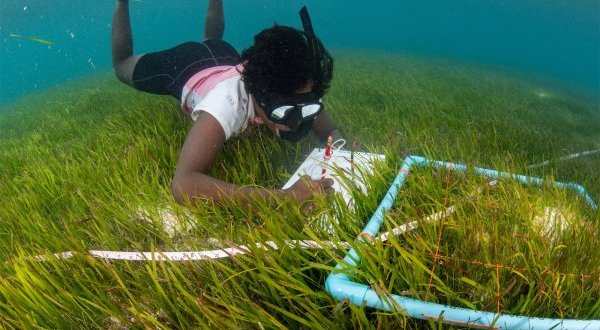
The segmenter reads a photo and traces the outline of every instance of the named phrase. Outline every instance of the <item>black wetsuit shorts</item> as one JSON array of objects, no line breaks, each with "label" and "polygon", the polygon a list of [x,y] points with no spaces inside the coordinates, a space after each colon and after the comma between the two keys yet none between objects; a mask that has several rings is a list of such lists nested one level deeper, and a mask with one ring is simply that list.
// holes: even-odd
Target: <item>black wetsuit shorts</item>
[{"label": "black wetsuit shorts", "polygon": [[134,87],[139,90],[156,94],[171,95],[180,100],[183,87],[188,80],[195,74],[210,67],[228,65],[237,65],[241,61],[239,53],[228,43],[222,40],[211,39],[201,42],[187,42],[163,51],[144,54],[139,60],[134,69],[132,78]]}]

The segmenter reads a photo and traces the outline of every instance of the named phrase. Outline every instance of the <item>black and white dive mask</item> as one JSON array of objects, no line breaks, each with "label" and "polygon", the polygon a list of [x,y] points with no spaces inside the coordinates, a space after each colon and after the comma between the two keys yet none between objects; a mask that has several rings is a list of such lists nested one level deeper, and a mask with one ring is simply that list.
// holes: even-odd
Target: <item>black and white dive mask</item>
[{"label": "black and white dive mask", "polygon": [[320,114],[323,110],[324,106],[317,94],[311,92],[307,93],[295,93],[279,100],[273,100],[269,102],[259,102],[260,106],[264,109],[267,114],[269,119],[273,122],[287,126],[290,130],[288,131],[280,131],[280,137],[287,140],[294,141],[298,141],[307,135],[312,127],[312,123]]},{"label": "black and white dive mask", "polygon": [[287,126],[292,130],[296,130],[302,122],[313,121],[322,111],[324,107],[318,95],[312,92],[306,93],[296,93],[283,97],[272,99],[266,102],[262,100],[259,103],[268,115],[269,119],[277,123]]}]

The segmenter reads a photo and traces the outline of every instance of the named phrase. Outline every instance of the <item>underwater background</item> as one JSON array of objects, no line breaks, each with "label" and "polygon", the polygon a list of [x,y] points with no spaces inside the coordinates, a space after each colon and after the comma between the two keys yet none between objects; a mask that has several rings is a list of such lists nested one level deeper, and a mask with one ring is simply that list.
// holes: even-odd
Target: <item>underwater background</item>
[{"label": "underwater background", "polygon": [[[226,25],[225,38],[240,51],[252,43],[252,38],[258,31],[275,23],[301,28],[298,11],[304,3],[308,6],[317,33],[334,56],[341,51],[366,50],[438,57],[499,67],[503,70],[519,72],[528,76],[559,81],[584,91],[597,101],[600,88],[600,0],[565,0],[450,1],[307,1],[225,0],[224,5]],[[28,1],[2,0],[0,6],[0,105],[25,95],[62,84],[67,81],[111,70],[110,38],[114,1],[81,0],[71,1]],[[208,1],[193,0],[166,1],[148,0],[132,0],[130,5],[135,54],[161,50],[185,41],[202,39],[204,18]]]},{"label": "underwater background", "polygon": [[[116,0],[24,1],[0,0],[0,329],[281,329],[454,329],[439,322],[457,323],[443,312],[409,316],[402,311],[389,313],[331,294],[325,282],[343,256],[360,255],[360,262],[342,272],[387,300],[393,293],[414,300],[488,312],[492,315],[517,315],[529,326],[543,318],[578,321],[587,328],[600,329],[600,210],[596,207],[600,194],[600,0],[559,1],[338,1],[225,0],[225,38],[240,51],[249,46],[255,33],[276,23],[301,27],[298,10],[307,4],[317,33],[335,58],[335,74],[325,100],[328,112],[348,142],[346,151],[365,151],[386,155],[362,181],[353,174],[332,169],[353,195],[353,210],[339,195],[311,200],[319,214],[304,214],[302,205],[257,198],[250,209],[232,199],[223,205],[205,201],[183,206],[173,201],[171,185],[184,140],[193,123],[174,98],[140,92],[118,81],[112,71],[110,44],[112,18]],[[326,145],[312,134],[297,144],[275,138],[264,125],[248,136],[233,137],[222,149],[207,175],[241,186],[281,188],[314,147]],[[129,0],[136,54],[152,52],[202,37],[208,0]],[[514,180],[488,180],[474,173],[438,168],[397,169],[408,154],[544,179],[540,187]],[[378,241],[357,239],[398,173],[410,174],[384,219]],[[332,218],[333,232],[319,220]],[[409,226],[413,228],[397,236],[388,234]],[[554,189],[556,181],[565,183],[569,189]],[[182,258],[160,261],[164,253]],[[200,258],[219,252],[220,260]]]}]

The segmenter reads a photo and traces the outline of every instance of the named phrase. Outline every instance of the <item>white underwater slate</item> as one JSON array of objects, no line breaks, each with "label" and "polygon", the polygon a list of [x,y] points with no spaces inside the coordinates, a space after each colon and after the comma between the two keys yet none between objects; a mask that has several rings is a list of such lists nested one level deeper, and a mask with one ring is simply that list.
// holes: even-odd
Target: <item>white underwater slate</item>
[{"label": "white underwater slate", "polygon": [[[323,169],[325,169],[325,173],[324,177],[334,179],[333,189],[337,192],[341,194],[346,205],[352,210],[354,203],[350,189],[341,176],[351,179],[354,183],[362,192],[367,192],[363,175],[367,174],[372,174],[373,170],[374,162],[385,160],[386,155],[362,152],[354,152],[336,149],[332,151],[331,157],[328,161],[324,161],[325,149],[315,148],[308,156],[282,188],[286,189],[290,187],[303,176],[309,176],[313,180],[323,178]],[[325,217],[321,219],[317,222],[329,232],[332,233],[332,226],[330,220]]]},{"label": "white underwater slate", "polygon": [[375,161],[381,161],[385,160],[385,155],[362,152],[352,152],[345,150],[333,150],[331,158],[326,162],[324,162],[325,149],[315,148],[307,157],[283,187],[284,190],[290,187],[302,176],[306,175],[313,179],[320,179],[322,176],[322,171],[325,167],[325,177],[334,179],[334,183],[333,187],[335,191],[342,194],[343,198],[347,205],[351,205],[352,198],[347,186],[343,184],[339,174],[340,171],[353,180],[364,193],[365,189],[364,180],[362,174],[372,174],[373,165]]}]

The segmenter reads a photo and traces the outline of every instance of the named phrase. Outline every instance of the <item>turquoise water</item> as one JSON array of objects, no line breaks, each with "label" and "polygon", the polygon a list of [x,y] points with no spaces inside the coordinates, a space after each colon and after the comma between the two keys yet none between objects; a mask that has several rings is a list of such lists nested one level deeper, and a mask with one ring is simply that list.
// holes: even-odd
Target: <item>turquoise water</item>
[{"label": "turquoise water", "polygon": [[[297,11],[304,4],[308,5],[317,33],[334,55],[344,50],[364,49],[379,52],[395,52],[455,59],[514,70],[563,82],[597,94],[600,89],[600,0],[518,0],[496,1],[481,0],[431,1],[336,1],[225,0],[226,31],[224,38],[240,50],[251,44],[253,35],[262,29],[276,23],[301,27]],[[27,1],[3,0],[0,5],[0,104],[77,78],[111,70],[110,39],[112,17],[115,1],[82,0],[66,1]],[[156,0],[130,0],[136,54],[164,49],[184,41],[201,39],[207,0],[160,1]],[[36,37],[54,43],[50,45],[10,34]]]}]

